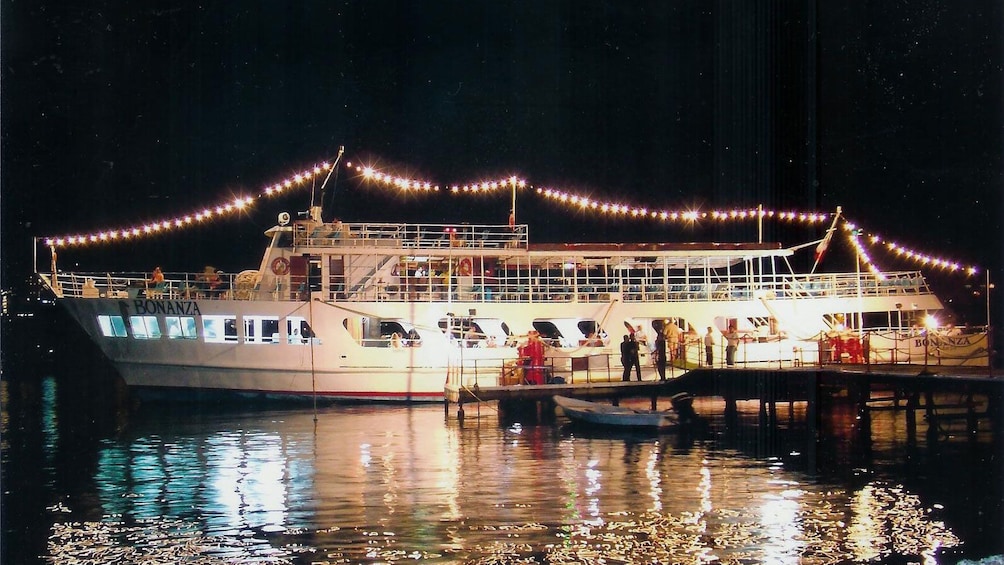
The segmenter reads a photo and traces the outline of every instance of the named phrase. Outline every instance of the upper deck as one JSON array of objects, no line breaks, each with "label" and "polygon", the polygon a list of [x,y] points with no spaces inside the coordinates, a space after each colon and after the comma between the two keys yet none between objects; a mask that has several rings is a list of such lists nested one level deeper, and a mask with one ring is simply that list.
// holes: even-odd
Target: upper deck
[{"label": "upper deck", "polygon": [[525,257],[528,264],[543,265],[558,257],[563,261],[574,259],[579,263],[615,267],[636,264],[641,267],[649,267],[661,260],[663,268],[719,268],[753,258],[784,257],[792,255],[793,251],[782,247],[779,243],[662,242],[652,243],[530,243],[527,225],[425,224],[316,222],[305,220],[296,222],[291,226],[277,226],[267,231],[266,235],[275,236],[276,246],[294,249],[297,253],[338,254],[354,255],[389,254],[431,256],[461,255],[491,257]]},{"label": "upper deck", "polygon": [[[304,220],[288,226],[275,226],[266,232],[272,239],[258,268],[221,275],[222,283],[207,292],[203,273],[166,273],[167,281],[152,288],[145,273],[60,273],[56,281],[48,274],[41,274],[61,296],[198,298],[216,300],[303,300],[317,292],[323,300],[401,302],[418,301],[607,303],[615,297],[625,302],[674,302],[747,300],[757,296],[770,296],[778,300],[793,299],[914,296],[932,293],[920,272],[858,273],[793,273],[785,269],[794,250],[775,243],[529,243],[527,225],[410,224],[319,222]],[[291,271],[278,274],[274,261],[285,261]]]}]

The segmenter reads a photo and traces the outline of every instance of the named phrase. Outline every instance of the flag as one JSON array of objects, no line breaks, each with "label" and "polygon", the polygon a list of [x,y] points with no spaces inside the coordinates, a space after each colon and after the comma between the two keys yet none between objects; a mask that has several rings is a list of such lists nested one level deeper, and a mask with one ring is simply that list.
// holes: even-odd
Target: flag
[{"label": "flag", "polygon": [[815,260],[812,268],[810,272],[814,274],[816,266],[817,266],[828,248],[829,245],[837,226],[842,210],[840,206],[838,206],[832,222],[824,237],[817,246],[815,252]]},{"label": "flag", "polygon": [[815,252],[815,261],[816,263],[820,262],[830,243],[834,231],[833,227],[827,231],[825,236],[821,242],[817,246]]}]

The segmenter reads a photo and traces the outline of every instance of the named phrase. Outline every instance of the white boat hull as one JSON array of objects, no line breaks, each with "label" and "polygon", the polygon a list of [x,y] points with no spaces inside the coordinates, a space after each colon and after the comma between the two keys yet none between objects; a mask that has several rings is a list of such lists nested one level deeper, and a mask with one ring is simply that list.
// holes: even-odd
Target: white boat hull
[{"label": "white boat hull", "polygon": [[[943,308],[918,273],[896,273],[888,277],[846,273],[802,275],[780,272],[778,268],[795,251],[768,244],[528,244],[525,226],[461,226],[321,223],[315,219],[269,229],[272,239],[258,268],[230,275],[224,285],[217,273],[179,273],[154,287],[142,276],[99,273],[40,274],[59,300],[117,368],[128,386],[149,390],[199,390],[357,400],[442,401],[446,386],[480,387],[518,384],[521,375],[561,377],[565,382],[622,380],[621,338],[641,327],[647,334],[640,349],[641,379],[660,379],[652,362],[655,333],[678,324],[683,334],[666,348],[674,362],[666,370],[667,379],[680,371],[672,365],[707,366],[703,333],[713,327],[712,366],[722,366],[726,356],[725,332],[736,325],[743,338],[735,352],[736,365],[817,363],[825,354],[820,337],[850,326],[855,313],[877,313],[889,319]],[[541,367],[529,367],[518,349],[531,331],[539,331],[550,343]],[[906,299],[911,310],[899,311]]]}]

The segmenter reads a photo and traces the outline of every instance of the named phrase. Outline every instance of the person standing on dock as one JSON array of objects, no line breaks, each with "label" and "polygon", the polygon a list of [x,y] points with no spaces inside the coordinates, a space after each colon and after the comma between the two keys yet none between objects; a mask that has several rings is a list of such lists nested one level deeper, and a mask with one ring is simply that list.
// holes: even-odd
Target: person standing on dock
[{"label": "person standing on dock", "polygon": [[[631,368],[634,364],[635,370],[635,374],[639,380],[642,380],[642,361],[640,357],[641,351],[638,344],[638,341],[633,334],[628,342],[630,345],[631,356],[628,357],[628,372],[631,373]],[[627,379],[631,380],[631,374],[629,374]]]},{"label": "person standing on dock", "polygon": [[670,360],[675,360],[679,355],[682,333],[675,320],[670,320],[668,324],[665,326],[664,335],[670,349]]},{"label": "person standing on dock", "polygon": [[726,351],[726,362],[727,366],[731,367],[735,365],[735,357],[740,338],[739,334],[735,326],[731,325],[728,330],[728,332],[725,336],[727,342]]},{"label": "person standing on dock", "polygon": [[630,369],[629,359],[630,357],[630,340],[629,335],[625,334],[620,345],[620,349],[621,357],[620,359],[623,369],[622,381],[629,381]]},{"label": "person standing on dock", "polygon": [[667,348],[665,336],[661,331],[657,335],[655,342],[655,348],[654,352],[656,361],[656,367],[661,381],[665,381],[666,379],[665,375],[667,363]]},{"label": "person standing on dock", "polygon": [[522,353],[528,362],[526,367],[525,380],[527,384],[540,385],[545,384],[544,349],[544,344],[540,337],[539,332],[531,329],[528,333],[528,341]]},{"label": "person standing on dock", "polygon": [[625,335],[621,347],[621,362],[624,369],[622,377],[622,381],[629,381],[632,367],[634,368],[638,380],[641,381],[639,350],[638,342],[635,340],[633,335]]},{"label": "person standing on dock", "polygon": [[706,358],[706,364],[709,368],[713,366],[713,349],[714,343],[713,328],[708,326],[706,335],[704,337],[704,343]]}]

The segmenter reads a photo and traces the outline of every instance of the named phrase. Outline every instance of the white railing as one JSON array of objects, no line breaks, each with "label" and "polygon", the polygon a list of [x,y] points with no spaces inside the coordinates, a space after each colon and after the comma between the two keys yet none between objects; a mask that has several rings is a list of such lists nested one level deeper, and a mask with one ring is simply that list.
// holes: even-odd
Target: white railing
[{"label": "white railing", "polygon": [[373,223],[330,223],[318,224],[306,222],[294,225],[293,245],[297,247],[323,248],[328,247],[384,247],[413,250],[420,249],[479,249],[528,248],[528,226],[524,224],[512,226],[504,225],[407,224]]}]

